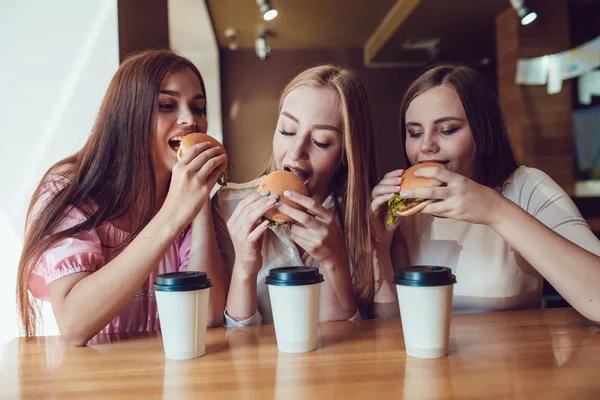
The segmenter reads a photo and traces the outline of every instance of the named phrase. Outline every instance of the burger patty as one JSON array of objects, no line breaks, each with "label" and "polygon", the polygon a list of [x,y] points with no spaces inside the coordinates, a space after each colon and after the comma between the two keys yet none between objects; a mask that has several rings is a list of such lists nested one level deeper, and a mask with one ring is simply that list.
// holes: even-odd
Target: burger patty
[{"label": "burger patty", "polygon": [[416,206],[425,200],[419,200],[417,201],[413,201],[409,202],[405,205],[404,209],[408,209]]}]

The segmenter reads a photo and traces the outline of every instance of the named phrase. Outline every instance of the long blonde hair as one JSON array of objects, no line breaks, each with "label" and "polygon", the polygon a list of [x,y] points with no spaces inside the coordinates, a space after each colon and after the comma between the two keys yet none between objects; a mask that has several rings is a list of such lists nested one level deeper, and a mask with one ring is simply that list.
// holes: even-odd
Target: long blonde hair
[{"label": "long blonde hair", "polygon": [[[321,65],[306,70],[297,75],[284,89],[280,97],[279,112],[287,95],[299,86],[326,87],[337,93],[341,110],[343,125],[343,153],[341,163],[332,180],[333,193],[336,209],[343,224],[343,232],[349,257],[354,269],[353,277],[361,308],[368,308],[372,302],[374,291],[371,232],[370,220],[368,216],[372,189],[377,183],[378,177],[372,119],[368,97],[364,86],[356,74],[348,69],[331,65]],[[269,173],[275,169],[275,163],[272,155],[264,173]]]}]

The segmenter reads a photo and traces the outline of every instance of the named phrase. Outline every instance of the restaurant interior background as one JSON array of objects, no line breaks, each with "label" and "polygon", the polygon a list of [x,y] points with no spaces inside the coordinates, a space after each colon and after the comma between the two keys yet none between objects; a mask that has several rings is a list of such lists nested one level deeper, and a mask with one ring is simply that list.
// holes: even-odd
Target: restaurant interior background
[{"label": "restaurant interior background", "polygon": [[[600,72],[563,81],[559,93],[549,94],[549,85],[516,84],[518,61],[566,52],[600,37],[600,1],[596,0],[453,0],[259,0],[265,13],[271,7],[278,11],[277,17],[266,22],[256,0],[54,0],[24,0],[2,4],[0,35],[5,43],[0,76],[4,146],[0,147],[0,251],[3,256],[3,275],[0,281],[0,320],[16,322],[0,331],[0,342],[17,335],[14,294],[17,264],[21,249],[25,214],[33,190],[49,166],[80,148],[87,138],[104,92],[120,61],[132,51],[149,48],[170,48],[193,60],[205,78],[208,98],[209,133],[224,143],[233,166],[232,179],[238,183],[255,178],[265,164],[276,122],[279,94],[287,82],[299,71],[317,64],[330,62],[355,69],[366,84],[374,116],[379,165],[382,172],[403,167],[403,151],[398,124],[399,105],[406,88],[426,67],[443,61],[469,65],[482,72],[497,91],[519,163],[544,170],[572,196],[597,236],[600,230]],[[57,333],[48,306],[44,333]],[[549,288],[546,297],[546,306],[564,304]],[[520,22],[530,12],[537,12],[537,19],[525,26]],[[537,71],[532,67],[529,78]]]}]

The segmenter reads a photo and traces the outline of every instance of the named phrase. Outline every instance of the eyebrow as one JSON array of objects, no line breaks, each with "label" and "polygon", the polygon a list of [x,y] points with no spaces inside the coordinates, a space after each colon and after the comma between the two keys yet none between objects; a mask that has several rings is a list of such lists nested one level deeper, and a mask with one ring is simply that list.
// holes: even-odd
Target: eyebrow
[{"label": "eyebrow", "polygon": [[[437,124],[450,121],[455,121],[464,122],[465,120],[464,118],[460,118],[451,116],[446,116],[448,117],[443,117],[438,119],[434,121],[434,124]],[[421,123],[411,121],[407,121],[405,125],[407,127],[411,126],[422,127]]]},{"label": "eyebrow", "polygon": [[[332,125],[324,124],[316,124],[312,126],[313,129],[334,131],[341,134],[340,130],[336,127]],[[299,120],[288,112],[284,111],[281,114],[287,117],[297,123],[299,123]]]},{"label": "eyebrow", "polygon": [[[175,97],[180,97],[180,92],[162,89],[159,92],[160,94],[164,94],[169,95]],[[191,99],[194,100],[198,100],[205,99],[205,96],[202,94],[197,94]]]}]

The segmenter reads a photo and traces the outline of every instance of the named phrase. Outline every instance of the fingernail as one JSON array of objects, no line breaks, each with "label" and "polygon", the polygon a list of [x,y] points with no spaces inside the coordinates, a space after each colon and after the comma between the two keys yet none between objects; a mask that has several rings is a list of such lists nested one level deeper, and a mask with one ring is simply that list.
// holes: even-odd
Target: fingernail
[{"label": "fingernail", "polygon": [[273,194],[271,197],[270,195],[270,199],[277,200],[280,198],[278,194]]},{"label": "fingernail", "polygon": [[263,190],[260,194],[262,195],[260,196],[264,196],[262,197],[269,195],[270,193],[270,191],[268,190]]},{"label": "fingernail", "polygon": [[283,194],[286,197],[292,197],[292,192],[288,190],[285,190]]},{"label": "fingernail", "polygon": [[275,208],[279,209],[282,205],[282,203],[279,203],[279,202],[275,204]]}]

